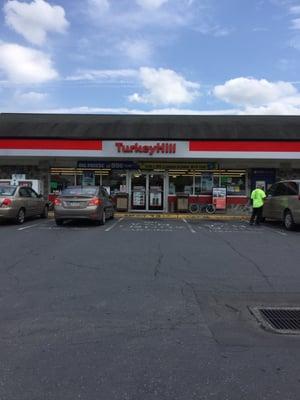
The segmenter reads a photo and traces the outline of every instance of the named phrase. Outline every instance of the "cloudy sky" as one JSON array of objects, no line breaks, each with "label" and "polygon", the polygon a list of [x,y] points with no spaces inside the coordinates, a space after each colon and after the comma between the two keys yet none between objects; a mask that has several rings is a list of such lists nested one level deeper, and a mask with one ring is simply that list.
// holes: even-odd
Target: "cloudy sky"
[{"label": "cloudy sky", "polygon": [[176,114],[300,114],[300,0],[75,0],[2,0],[0,32],[0,112],[124,113],[129,114],[149,113]]}]

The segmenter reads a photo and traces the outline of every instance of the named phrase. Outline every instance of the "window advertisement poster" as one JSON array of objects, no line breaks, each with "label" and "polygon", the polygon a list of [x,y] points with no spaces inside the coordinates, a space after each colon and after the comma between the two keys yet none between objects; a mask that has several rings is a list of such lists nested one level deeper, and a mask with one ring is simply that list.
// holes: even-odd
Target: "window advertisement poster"
[{"label": "window advertisement poster", "polygon": [[134,186],[133,191],[133,206],[140,207],[144,207],[145,205],[145,188],[143,187],[138,186]]},{"label": "window advertisement poster", "polygon": [[157,187],[153,186],[151,187],[150,188],[150,206],[155,207],[161,207],[162,205],[162,189],[161,187]]},{"label": "window advertisement poster", "polygon": [[213,193],[212,197],[213,203],[217,209],[223,210],[226,209],[226,199],[227,193],[226,188],[213,188]]},{"label": "window advertisement poster", "polygon": [[95,184],[95,176],[94,172],[89,171],[85,171],[83,172],[82,181],[82,185],[85,186],[94,186]]},{"label": "window advertisement poster", "polygon": [[31,187],[32,189],[32,181],[28,180],[19,180],[18,183],[19,186],[27,187]]},{"label": "window advertisement poster", "polygon": [[209,173],[205,174],[203,174],[202,179],[201,186],[202,184],[202,191],[205,192],[211,192],[211,191],[213,187],[213,174]]},{"label": "window advertisement poster", "polygon": [[11,178],[12,180],[12,185],[18,185],[18,181],[22,180],[26,180],[26,175],[24,174],[12,174]]}]

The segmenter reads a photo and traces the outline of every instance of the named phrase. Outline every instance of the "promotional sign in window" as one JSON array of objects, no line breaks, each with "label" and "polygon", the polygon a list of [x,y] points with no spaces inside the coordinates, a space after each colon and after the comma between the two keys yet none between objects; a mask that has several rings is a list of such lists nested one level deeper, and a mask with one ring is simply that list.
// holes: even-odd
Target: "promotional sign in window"
[{"label": "promotional sign in window", "polygon": [[19,186],[28,187],[32,187],[32,182],[28,180],[24,180],[23,182],[23,180],[19,180],[18,183]]},{"label": "promotional sign in window", "polygon": [[212,198],[214,206],[215,204],[216,209],[226,209],[226,188],[213,188],[213,195]]},{"label": "promotional sign in window", "polygon": [[138,207],[144,207],[145,205],[145,188],[140,186],[134,186],[133,191],[133,206]]},{"label": "promotional sign in window", "polygon": [[82,185],[85,186],[94,186],[95,184],[95,176],[94,172],[86,171],[83,172],[82,181]]},{"label": "promotional sign in window", "polygon": [[162,205],[162,189],[161,187],[151,186],[150,189],[150,206],[153,207],[161,207]]},{"label": "promotional sign in window", "polygon": [[14,185],[18,185],[19,183],[19,181],[23,181],[26,180],[26,175],[24,174],[12,174],[12,180],[11,184]]}]

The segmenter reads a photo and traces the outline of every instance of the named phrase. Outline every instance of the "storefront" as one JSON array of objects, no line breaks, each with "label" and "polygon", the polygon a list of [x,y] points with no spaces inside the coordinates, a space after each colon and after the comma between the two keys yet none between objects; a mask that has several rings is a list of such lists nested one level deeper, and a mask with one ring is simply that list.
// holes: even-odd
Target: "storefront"
[{"label": "storefront", "polygon": [[176,210],[176,200],[178,196],[188,195],[190,202],[209,203],[211,199],[213,188],[226,188],[227,206],[246,203],[251,190],[257,183],[264,184],[266,189],[277,179],[289,177],[300,177],[300,117],[240,117],[132,116],[92,116],[60,115],[0,114],[0,180],[9,180],[18,174],[29,179],[37,179],[41,181],[44,193],[52,199],[64,188],[71,185],[104,185],[113,198],[122,193],[128,195],[128,211],[167,212]]}]

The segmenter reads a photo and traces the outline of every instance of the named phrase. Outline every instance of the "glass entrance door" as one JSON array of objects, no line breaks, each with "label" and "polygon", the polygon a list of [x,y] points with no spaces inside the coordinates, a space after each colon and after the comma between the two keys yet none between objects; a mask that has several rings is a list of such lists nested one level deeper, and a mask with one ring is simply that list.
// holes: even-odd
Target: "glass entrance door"
[{"label": "glass entrance door", "polygon": [[164,175],[156,174],[149,174],[148,177],[148,207],[149,211],[162,211],[164,208]]},{"label": "glass entrance door", "polygon": [[131,209],[133,210],[137,210],[146,211],[147,207],[146,200],[147,179],[147,175],[143,174],[133,174],[131,177]]},{"label": "glass entrance door", "polygon": [[131,210],[142,211],[163,211],[165,198],[164,196],[165,178],[164,174],[140,173],[133,173],[131,176]]}]

